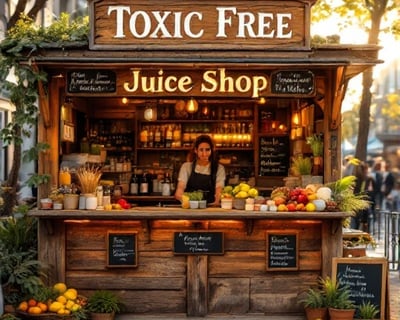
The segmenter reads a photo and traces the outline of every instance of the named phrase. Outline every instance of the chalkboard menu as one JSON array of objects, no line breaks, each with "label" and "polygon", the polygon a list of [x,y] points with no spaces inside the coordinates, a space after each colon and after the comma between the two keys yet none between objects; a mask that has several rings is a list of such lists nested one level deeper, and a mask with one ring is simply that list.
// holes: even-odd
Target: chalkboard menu
[{"label": "chalkboard menu", "polygon": [[278,231],[269,231],[266,233],[267,253],[267,270],[271,271],[280,270],[298,270],[298,233],[294,231],[292,232],[284,231],[286,232]]},{"label": "chalkboard menu", "polygon": [[[347,285],[351,291],[350,296],[356,306],[360,305],[364,302],[370,302],[379,308],[379,313],[377,317],[382,320],[385,319],[385,306],[387,274],[387,260],[384,258],[363,258],[333,258],[333,279],[340,282],[343,285]],[[356,318],[359,316],[356,312]]]},{"label": "chalkboard menu", "polygon": [[80,70],[68,71],[67,76],[67,89],[68,93],[96,93],[96,94],[116,92],[116,72],[109,70],[98,70],[95,69],[91,70]]},{"label": "chalkboard menu", "polygon": [[131,232],[129,233],[125,232],[108,232],[107,237],[107,267],[133,267],[137,266],[137,232]]},{"label": "chalkboard menu", "polygon": [[315,82],[314,78],[314,74],[310,71],[294,71],[284,70],[286,71],[281,71],[271,74],[271,94],[294,95],[310,95],[314,93]]},{"label": "chalkboard menu", "polygon": [[289,137],[287,136],[272,136],[267,137],[260,137],[259,144],[259,176],[287,176],[289,168],[290,162],[289,163],[290,158]]},{"label": "chalkboard menu", "polygon": [[179,254],[222,254],[224,253],[223,238],[223,232],[174,232],[174,253]]}]

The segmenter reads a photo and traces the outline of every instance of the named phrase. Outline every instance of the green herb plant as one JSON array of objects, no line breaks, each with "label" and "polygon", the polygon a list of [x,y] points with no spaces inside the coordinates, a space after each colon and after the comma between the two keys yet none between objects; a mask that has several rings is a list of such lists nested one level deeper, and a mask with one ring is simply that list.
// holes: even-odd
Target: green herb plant
[{"label": "green herb plant", "polygon": [[358,317],[361,319],[375,319],[379,312],[379,311],[378,307],[369,301],[365,302],[364,300],[360,306],[358,306]]},{"label": "green herb plant", "polygon": [[88,299],[87,304],[85,308],[88,312],[97,313],[120,313],[122,304],[120,298],[114,293],[110,291],[106,290],[98,290],[93,293]]}]

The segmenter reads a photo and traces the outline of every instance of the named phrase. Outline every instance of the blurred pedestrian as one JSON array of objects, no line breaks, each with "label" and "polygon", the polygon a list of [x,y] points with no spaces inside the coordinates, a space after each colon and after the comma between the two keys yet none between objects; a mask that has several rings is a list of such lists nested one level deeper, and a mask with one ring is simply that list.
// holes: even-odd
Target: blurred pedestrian
[{"label": "blurred pedestrian", "polygon": [[395,177],[392,171],[391,172],[391,167],[389,162],[385,162],[384,170],[382,174],[382,183],[381,190],[383,198],[383,209],[386,210],[391,210],[386,206],[387,202],[387,198],[393,189],[395,185]]},{"label": "blurred pedestrian", "polygon": [[355,172],[356,182],[354,189],[354,194],[363,194],[367,195],[367,199],[372,203],[369,208],[358,211],[351,221],[351,228],[361,230],[365,232],[369,232],[369,228],[368,221],[369,223],[369,218],[373,216],[374,198],[374,194],[375,182],[369,172],[368,164],[364,162],[360,162],[358,166],[355,168]]}]

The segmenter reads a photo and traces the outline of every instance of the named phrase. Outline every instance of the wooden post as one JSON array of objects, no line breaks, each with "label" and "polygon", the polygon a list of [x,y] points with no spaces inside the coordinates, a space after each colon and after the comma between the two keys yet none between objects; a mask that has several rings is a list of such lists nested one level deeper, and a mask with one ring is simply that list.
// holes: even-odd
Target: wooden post
[{"label": "wooden post", "polygon": [[208,256],[189,255],[187,258],[187,316],[203,316],[207,315],[208,309],[207,303],[208,299],[208,283],[207,279],[208,273]]}]

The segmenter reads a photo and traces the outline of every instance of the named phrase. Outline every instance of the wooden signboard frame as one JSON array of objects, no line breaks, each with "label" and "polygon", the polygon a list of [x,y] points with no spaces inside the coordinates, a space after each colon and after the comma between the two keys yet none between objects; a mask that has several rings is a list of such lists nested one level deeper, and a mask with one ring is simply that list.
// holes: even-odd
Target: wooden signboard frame
[{"label": "wooden signboard frame", "polygon": [[137,267],[138,263],[137,246],[137,232],[108,231],[106,240],[107,256],[107,267],[112,268],[133,267]]},{"label": "wooden signboard frame", "polygon": [[[278,231],[266,231],[266,267],[267,271],[295,271],[299,269],[298,263],[299,259],[298,258],[299,239],[297,231],[283,230],[285,231],[280,230]],[[293,245],[295,246],[293,249]]]},{"label": "wooden signboard frame", "polygon": [[354,258],[337,258],[333,258],[332,273],[332,278],[334,281],[341,280],[342,285],[348,285],[351,292],[351,299],[354,299],[354,303],[357,307],[364,301],[369,301],[379,308],[379,320],[385,320],[386,311],[388,311],[386,307],[388,272],[387,258],[360,257]]}]

